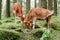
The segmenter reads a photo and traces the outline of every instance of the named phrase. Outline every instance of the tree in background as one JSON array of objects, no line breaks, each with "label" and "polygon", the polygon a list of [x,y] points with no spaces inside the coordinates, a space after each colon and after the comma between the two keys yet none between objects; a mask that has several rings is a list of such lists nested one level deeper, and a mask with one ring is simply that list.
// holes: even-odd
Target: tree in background
[{"label": "tree in background", "polygon": [[35,9],[36,7],[36,0],[35,1]]},{"label": "tree in background", "polygon": [[[47,9],[47,0],[41,0],[41,7],[42,7]],[[51,1],[52,0],[50,0],[50,1]]]},{"label": "tree in background", "polygon": [[17,0],[14,2],[19,2],[22,8],[22,0]]},{"label": "tree in background", "polygon": [[0,20],[1,18],[1,12],[2,4],[2,0],[0,0]]},{"label": "tree in background", "polygon": [[9,17],[10,17],[10,0],[7,0],[6,3],[6,16]]},{"label": "tree in background", "polygon": [[22,0],[19,0],[19,1],[22,7]]},{"label": "tree in background", "polygon": [[13,0],[13,3],[16,3],[17,1],[18,0]]},{"label": "tree in background", "polygon": [[30,9],[30,0],[26,0],[26,15]]},{"label": "tree in background", "polygon": [[41,7],[42,3],[41,4],[41,0],[39,0],[39,7]]},{"label": "tree in background", "polygon": [[2,10],[1,15],[1,19],[4,19],[6,16],[6,0],[2,0]]},{"label": "tree in background", "polygon": [[54,0],[54,12],[56,16],[57,14],[57,0]]},{"label": "tree in background", "polygon": [[52,0],[48,0],[48,9],[51,10],[53,9],[53,1]]}]

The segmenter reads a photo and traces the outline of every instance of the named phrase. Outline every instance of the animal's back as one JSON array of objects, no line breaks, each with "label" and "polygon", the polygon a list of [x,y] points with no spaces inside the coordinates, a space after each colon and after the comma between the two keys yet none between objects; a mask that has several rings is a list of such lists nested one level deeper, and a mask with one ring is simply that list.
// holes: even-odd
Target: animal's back
[{"label": "animal's back", "polygon": [[33,16],[34,17],[41,18],[39,19],[44,19],[49,16],[50,16],[51,11],[47,9],[41,8],[34,8],[29,11],[31,11],[29,15]]}]

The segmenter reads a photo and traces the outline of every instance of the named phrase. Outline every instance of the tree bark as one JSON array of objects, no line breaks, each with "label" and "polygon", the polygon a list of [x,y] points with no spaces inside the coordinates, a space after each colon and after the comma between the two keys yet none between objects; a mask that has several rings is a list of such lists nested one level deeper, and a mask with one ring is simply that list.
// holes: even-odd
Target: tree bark
[{"label": "tree bark", "polygon": [[36,7],[36,0],[35,1],[35,9]]},{"label": "tree bark", "polygon": [[0,18],[1,20],[1,16],[2,8],[2,0],[0,0]]},{"label": "tree bark", "polygon": [[2,10],[1,15],[1,19],[4,19],[6,15],[6,0],[2,1]]},{"label": "tree bark", "polygon": [[54,0],[54,12],[56,16],[57,14],[57,0]]},{"label": "tree bark", "polygon": [[47,0],[41,0],[41,7],[45,8],[46,10],[47,8]]},{"label": "tree bark", "polygon": [[13,3],[16,3],[17,1],[18,0],[13,0]]},{"label": "tree bark", "polygon": [[20,3],[22,7],[22,0],[20,0]]},{"label": "tree bark", "polygon": [[18,0],[18,3],[19,1],[22,8],[22,0]]},{"label": "tree bark", "polygon": [[40,8],[42,4],[41,0],[39,0],[39,6]]},{"label": "tree bark", "polygon": [[48,0],[48,9],[51,10],[53,9],[53,5],[52,2],[53,4],[52,0]]},{"label": "tree bark", "polygon": [[26,15],[30,9],[30,0],[26,0]]},{"label": "tree bark", "polygon": [[10,0],[7,0],[6,3],[6,16],[9,17],[10,17]]}]

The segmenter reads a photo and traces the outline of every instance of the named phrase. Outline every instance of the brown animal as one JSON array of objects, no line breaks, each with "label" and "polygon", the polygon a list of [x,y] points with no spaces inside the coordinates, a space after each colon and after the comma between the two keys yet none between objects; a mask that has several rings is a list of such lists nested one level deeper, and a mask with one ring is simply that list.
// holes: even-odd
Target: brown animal
[{"label": "brown animal", "polygon": [[23,21],[24,23],[25,15],[23,15],[22,8],[20,4],[21,3],[14,3],[13,7],[13,11],[15,18],[15,24],[17,22],[16,17],[17,19],[17,15],[21,20],[21,24]]},{"label": "brown animal", "polygon": [[42,20],[46,19],[48,26],[48,30],[50,26],[50,21],[51,15],[52,15],[54,11],[48,10],[49,9],[39,8],[34,8],[30,10],[28,16],[26,21],[25,19],[25,24],[27,29],[29,29],[32,24],[33,24],[33,30],[35,27],[35,21],[38,19]]}]

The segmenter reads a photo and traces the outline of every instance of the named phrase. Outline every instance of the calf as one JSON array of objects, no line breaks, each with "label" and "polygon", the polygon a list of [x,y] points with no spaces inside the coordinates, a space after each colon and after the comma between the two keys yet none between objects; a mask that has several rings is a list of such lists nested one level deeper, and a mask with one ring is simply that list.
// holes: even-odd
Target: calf
[{"label": "calf", "polygon": [[25,16],[24,14],[23,16],[22,8],[20,4],[18,3],[14,3],[13,7],[13,11],[15,18],[15,23],[18,21],[16,20],[17,16],[20,17],[21,21],[21,23],[24,22]]},{"label": "calf", "polygon": [[52,15],[54,11],[48,10],[49,9],[39,8],[34,8],[30,10],[28,16],[26,21],[25,19],[25,24],[28,30],[30,27],[32,23],[33,25],[33,30],[35,27],[35,22],[37,19],[41,19],[42,20],[46,19],[48,26],[48,30],[50,26],[50,21],[51,15]]}]

